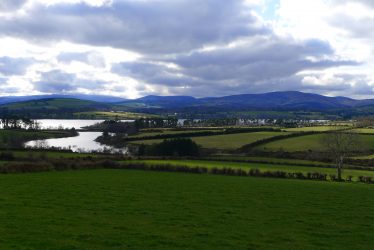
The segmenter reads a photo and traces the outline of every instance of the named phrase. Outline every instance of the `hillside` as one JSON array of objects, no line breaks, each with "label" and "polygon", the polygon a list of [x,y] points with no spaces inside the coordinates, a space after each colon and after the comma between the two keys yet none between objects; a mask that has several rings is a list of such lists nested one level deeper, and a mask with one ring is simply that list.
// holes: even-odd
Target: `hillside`
[{"label": "hillside", "polygon": [[51,99],[77,99],[90,101],[101,102],[109,103],[120,102],[125,101],[125,99],[118,97],[109,96],[101,95],[87,95],[83,94],[67,95],[61,95],[55,94],[53,95],[42,95],[20,96],[1,96],[0,99],[0,104],[6,104],[20,102],[30,101],[34,100]]},{"label": "hillside", "polygon": [[[72,117],[73,113],[97,111],[115,111],[141,113],[163,115],[173,115],[177,113],[178,117],[187,118],[191,117],[200,118],[236,117],[249,118],[260,118],[321,119],[352,118],[352,117],[374,115],[374,99],[362,100],[357,100],[345,97],[329,97],[316,94],[305,93],[293,91],[287,92],[275,92],[260,94],[248,94],[217,97],[196,98],[188,96],[148,96],[136,99],[123,101],[119,98],[113,97],[109,103],[110,97],[96,96],[91,96],[90,99],[99,99],[104,101],[100,102],[75,98],[44,98],[33,100],[3,104],[0,107],[2,113],[10,111],[15,114],[24,115],[28,115],[34,118]],[[85,96],[86,99],[90,97]]]},{"label": "hillside", "polygon": [[0,109],[1,115],[12,113],[13,114],[35,118],[43,118],[47,117],[50,118],[57,117],[61,118],[64,117],[66,118],[72,116],[73,113],[87,111],[106,110],[110,109],[111,106],[108,104],[91,101],[77,99],[67,98],[53,98],[49,99],[43,99],[20,102],[13,103],[2,105],[1,104]]},{"label": "hillside", "polygon": [[[197,98],[185,96],[148,96],[138,99],[125,101],[117,104],[123,108],[131,111],[159,113],[177,113],[185,117],[201,118],[206,117],[215,118],[225,116],[235,117],[278,118],[294,118],[301,119],[305,118],[316,119],[323,119],[348,118],[363,115],[370,115],[374,114],[374,100],[357,100],[345,97],[329,97],[316,94],[306,93],[294,91],[286,92],[273,92],[261,94],[247,94],[218,97]],[[300,112],[307,112],[307,114],[300,114]]]}]

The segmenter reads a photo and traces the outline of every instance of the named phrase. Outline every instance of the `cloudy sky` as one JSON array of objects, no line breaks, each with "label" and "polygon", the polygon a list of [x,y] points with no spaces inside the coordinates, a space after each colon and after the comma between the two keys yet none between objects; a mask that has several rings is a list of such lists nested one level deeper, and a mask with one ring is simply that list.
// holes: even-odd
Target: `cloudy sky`
[{"label": "cloudy sky", "polygon": [[374,98],[374,1],[370,0],[0,0],[0,95],[66,94],[77,93],[113,95],[128,98],[135,98],[151,94],[164,95],[220,96],[233,94],[293,90],[336,96],[340,95],[358,98]]}]

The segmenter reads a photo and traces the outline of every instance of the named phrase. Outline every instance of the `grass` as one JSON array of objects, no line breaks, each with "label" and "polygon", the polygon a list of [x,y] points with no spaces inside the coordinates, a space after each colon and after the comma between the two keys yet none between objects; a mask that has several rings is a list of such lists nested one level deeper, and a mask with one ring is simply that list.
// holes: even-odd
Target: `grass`
[{"label": "grass", "polygon": [[373,154],[371,155],[361,156],[355,157],[351,157],[354,159],[370,160],[374,159],[374,155]]},{"label": "grass", "polygon": [[251,161],[268,163],[285,164],[290,164],[295,165],[293,164],[308,165],[328,166],[332,165],[331,163],[321,162],[308,160],[294,159],[279,158],[267,157],[253,156],[225,155],[218,155],[216,156],[208,157],[210,158],[219,161],[219,160],[230,161]]},{"label": "grass", "polygon": [[101,119],[105,120],[112,119],[121,119],[123,120],[130,119],[151,118],[155,118],[160,116],[155,115],[139,113],[127,112],[111,112],[97,111],[93,111],[91,112],[80,112],[74,113],[74,116],[81,119]]},{"label": "grass", "polygon": [[[268,151],[274,151],[283,150],[288,152],[305,151],[311,150],[316,151],[320,151],[325,149],[325,148],[322,142],[324,134],[312,134],[314,135],[309,135],[291,138],[284,139],[268,143],[257,147],[257,149]],[[374,149],[374,135],[359,135],[360,140],[364,148],[372,150]]]},{"label": "grass", "polygon": [[87,153],[64,152],[60,151],[37,150],[31,150],[27,149],[29,150],[0,150],[0,153],[5,152],[11,152],[16,158],[25,157],[30,158],[28,157],[40,158],[41,156],[49,158],[81,158],[90,156],[91,157],[98,157],[98,155],[97,154]]},{"label": "grass", "polygon": [[0,248],[6,249],[186,249],[371,249],[374,243],[372,235],[374,228],[374,207],[372,202],[374,186],[361,184],[350,184],[238,177],[116,170],[89,170],[91,171],[57,172],[0,176],[0,234]]},{"label": "grass", "polygon": [[284,129],[285,131],[292,132],[312,132],[310,131],[323,132],[332,130],[343,129],[347,127],[326,126],[313,126],[311,127],[306,127],[294,128],[290,128]]},{"label": "grass", "polygon": [[[317,172],[327,174],[336,174],[336,169],[334,168],[319,167],[307,166],[298,166],[283,164],[257,163],[230,162],[217,161],[197,160],[130,160],[133,162],[138,162],[155,165],[165,165],[167,164],[180,166],[197,167],[197,166],[201,167],[214,168],[214,167],[221,168],[228,168],[248,170],[252,168],[253,169],[258,169],[262,171],[281,171],[293,173],[298,172],[304,173],[304,174],[308,173]],[[374,171],[363,170],[343,169],[343,177],[352,176],[354,180],[357,180],[359,176],[369,176],[374,177]]]},{"label": "grass", "polygon": [[166,129],[162,130],[149,132],[147,131],[142,131],[141,133],[134,135],[129,136],[129,138],[136,138],[149,136],[166,135],[182,134],[187,133],[191,133],[210,132],[216,132],[223,131],[222,129],[220,130],[206,130],[208,129],[202,130],[191,130],[187,129],[179,130],[169,130]]},{"label": "grass", "polygon": [[359,133],[370,134],[374,134],[374,128],[360,128],[352,130],[356,132]]},{"label": "grass", "polygon": [[[272,137],[285,134],[290,134],[286,132],[253,132],[251,133],[246,133],[232,134],[222,135],[210,136],[192,137],[191,139],[204,148],[212,148],[226,150],[230,150],[237,149],[247,144],[255,142],[255,141]],[[137,145],[142,143],[147,144],[159,143],[163,140],[145,140],[143,141],[136,141]]]}]

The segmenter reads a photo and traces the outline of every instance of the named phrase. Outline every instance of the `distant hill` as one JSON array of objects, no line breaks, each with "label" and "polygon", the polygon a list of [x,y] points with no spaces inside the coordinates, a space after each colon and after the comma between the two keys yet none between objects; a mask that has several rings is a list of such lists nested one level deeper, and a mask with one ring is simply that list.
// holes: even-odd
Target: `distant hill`
[{"label": "distant hill", "polygon": [[[81,112],[100,111],[123,111],[164,115],[172,115],[176,113],[181,117],[227,117],[231,114],[234,114],[229,117],[237,117],[237,114],[244,116],[255,117],[284,117],[286,111],[288,117],[301,117],[292,115],[290,116],[290,112],[304,112],[324,114],[323,117],[335,117],[346,118],[360,116],[374,115],[374,99],[363,100],[359,100],[343,97],[330,97],[314,94],[292,91],[286,92],[273,92],[261,94],[247,94],[218,97],[195,98],[190,96],[146,96],[141,98],[130,100],[125,100],[120,98],[104,96],[100,96],[78,95],[79,98],[72,98],[65,96],[53,95],[54,99],[49,96],[11,97],[0,97],[0,108],[1,112],[12,112],[13,114],[26,115],[35,118],[72,117],[73,113]],[[321,117],[321,115],[312,114],[305,117]],[[24,98],[31,98],[31,100],[16,101]],[[9,103],[1,105],[1,101]]]},{"label": "distant hill", "polygon": [[113,103],[125,101],[126,99],[121,98],[117,97],[101,95],[90,95],[79,94],[75,95],[43,95],[21,96],[0,96],[0,105],[3,104],[28,101],[34,100],[49,99],[76,99],[108,103]]},{"label": "distant hill", "polygon": [[215,97],[197,98],[186,96],[148,96],[133,100],[129,100],[121,103],[121,105],[128,106],[135,104],[139,107],[145,107],[169,109],[192,107],[211,107],[235,110],[238,109],[274,109],[297,110],[322,110],[340,109],[358,107],[368,105],[374,105],[374,100],[359,100],[343,97],[329,97],[321,95],[292,91],[285,92],[273,92],[261,94],[249,94],[235,95],[220,97]]},{"label": "distant hill", "polygon": [[0,115],[9,114],[29,117],[36,118],[72,118],[73,113],[90,111],[107,110],[111,108],[110,104],[78,99],[68,98],[50,98],[46,99],[30,100],[26,101],[4,104],[0,106]]}]

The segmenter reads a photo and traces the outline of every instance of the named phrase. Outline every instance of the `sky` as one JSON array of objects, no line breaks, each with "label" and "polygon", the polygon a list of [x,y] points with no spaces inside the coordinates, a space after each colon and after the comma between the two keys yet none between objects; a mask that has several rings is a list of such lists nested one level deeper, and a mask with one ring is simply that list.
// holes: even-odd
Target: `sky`
[{"label": "sky", "polygon": [[175,0],[0,0],[0,96],[51,94],[82,94],[111,95],[126,98],[136,98],[148,95],[187,95],[199,97],[280,91],[301,91],[333,96],[345,96],[359,99],[374,98],[374,1],[369,0]]}]

